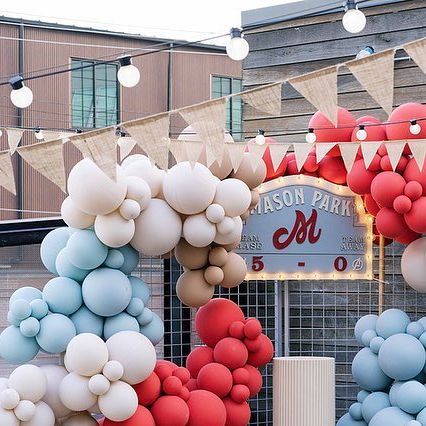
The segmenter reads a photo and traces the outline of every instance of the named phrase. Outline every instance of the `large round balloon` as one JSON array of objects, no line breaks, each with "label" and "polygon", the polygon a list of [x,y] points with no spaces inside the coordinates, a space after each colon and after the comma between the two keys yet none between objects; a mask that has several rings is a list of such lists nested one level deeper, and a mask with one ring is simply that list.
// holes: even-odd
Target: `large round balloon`
[{"label": "large round balloon", "polygon": [[203,390],[197,390],[190,392],[190,396],[187,402],[190,414],[187,426],[196,426],[200,425],[207,426],[225,426],[226,422],[226,410],[224,405],[220,398],[213,393]]},{"label": "large round balloon", "polygon": [[43,299],[48,305],[51,312],[63,314],[68,316],[74,313],[81,307],[83,300],[82,301],[81,287],[77,282],[69,278],[63,277],[56,277],[47,282],[43,289]]},{"label": "large round balloon", "polygon": [[201,368],[197,376],[197,385],[199,389],[203,389],[212,392],[221,398],[225,397],[229,393],[231,389],[233,384],[233,380],[231,372],[228,368],[223,365],[218,363],[213,362],[208,364]]},{"label": "large round balloon", "polygon": [[50,407],[43,401],[40,401],[35,404],[35,409],[33,417],[28,421],[22,421],[20,426],[37,426],[41,425],[46,426],[55,426],[55,417],[54,413]]},{"label": "large round balloon", "polygon": [[350,189],[354,192],[361,195],[369,194],[371,190],[371,186],[372,182],[376,175],[376,173],[365,168],[365,164],[363,159],[359,159],[354,162],[352,169],[348,172],[347,177],[347,183]]},{"label": "large round balloon", "polygon": [[70,320],[71,319],[76,329],[77,334],[86,333],[90,333],[95,335],[101,337],[103,332],[104,319],[100,316],[95,314],[84,305],[80,309],[70,316]]},{"label": "large round balloon", "polygon": [[190,372],[192,378],[197,378],[199,372],[202,368],[210,363],[214,363],[213,353],[213,349],[207,346],[198,346],[191,351],[186,360],[186,367]]},{"label": "large round balloon", "polygon": [[207,283],[204,277],[204,270],[187,270],[178,279],[176,286],[176,292],[178,297],[185,305],[196,308],[203,306],[213,297],[215,287]]},{"label": "large round balloon", "polygon": [[326,180],[339,185],[346,184],[346,180],[347,174],[346,168],[342,158],[338,157],[333,157],[327,154],[321,161],[319,165],[319,175]]},{"label": "large round balloon", "polygon": [[417,233],[422,234],[426,232],[426,215],[424,214],[426,206],[426,197],[423,196],[413,202],[409,211],[404,214],[405,221],[411,230]]},{"label": "large round balloon", "polygon": [[251,195],[250,190],[244,182],[238,179],[231,178],[220,182],[217,185],[214,199],[214,203],[221,205],[224,208],[226,216],[232,217],[239,216],[245,212],[249,208],[251,201]]},{"label": "large round balloon", "polygon": [[426,238],[420,238],[410,243],[405,249],[401,261],[401,272],[407,284],[419,292],[424,293],[426,292]]},{"label": "large round balloon", "polygon": [[95,222],[95,231],[98,238],[106,245],[110,247],[121,247],[129,243],[133,237],[135,232],[135,224],[134,220],[128,220],[124,218],[116,211],[115,211],[107,215],[97,215]]},{"label": "large round balloon", "polygon": [[77,267],[71,263],[68,256],[66,247],[61,250],[57,256],[55,266],[56,266],[57,274],[62,277],[66,277],[81,283],[90,271],[91,270],[83,269]]},{"label": "large round balloon", "polygon": [[187,217],[183,225],[183,236],[185,239],[191,246],[199,248],[205,247],[212,243],[215,238],[216,234],[216,226],[208,220],[204,213],[197,214]]},{"label": "large round balloon", "polygon": [[184,426],[188,425],[189,415],[190,415],[188,406],[183,399],[176,396],[165,395],[156,400],[151,409],[151,413],[155,421],[155,426]]},{"label": "large round balloon", "polygon": [[418,123],[421,129],[419,134],[415,135],[410,132],[411,120],[414,120],[426,117],[426,105],[418,103],[407,103],[401,105],[393,110],[393,111],[389,117],[386,127],[386,133],[389,140],[421,139],[426,138],[426,127],[423,121],[419,121]]},{"label": "large round balloon", "polygon": [[133,386],[138,396],[139,404],[145,406],[149,406],[153,404],[158,398],[160,394],[161,390],[161,383],[159,377],[154,371],[149,377],[142,382]]},{"label": "large round balloon", "polygon": [[378,335],[386,339],[391,336],[396,334],[405,333],[407,327],[410,322],[408,315],[403,311],[398,309],[388,309],[381,313],[377,319],[375,329]]},{"label": "large round balloon", "polygon": [[64,227],[62,228],[58,228],[51,231],[45,236],[41,244],[40,251],[40,256],[42,261],[44,265],[49,271],[55,275],[59,274],[56,268],[56,259],[60,251],[66,246],[70,236],[69,228]]},{"label": "large round balloon", "polygon": [[377,214],[376,219],[376,226],[379,233],[387,238],[393,239],[398,237],[408,231],[407,225],[405,221],[403,216],[397,213],[394,209],[386,207],[382,207]]},{"label": "large round balloon", "polygon": [[109,419],[105,419],[102,426],[112,426],[116,425],[127,426],[156,426],[154,419],[150,411],[146,408],[140,405],[139,405],[134,415],[130,418],[124,421],[120,422],[115,422]]},{"label": "large round balloon", "polygon": [[403,411],[397,407],[388,407],[378,412],[370,421],[369,426],[404,426],[409,425],[409,420],[414,420],[413,416]]},{"label": "large round balloon", "polygon": [[83,229],[88,228],[93,225],[95,220],[95,216],[86,213],[80,210],[73,201],[71,197],[67,197],[63,202],[61,206],[61,217],[69,227],[79,229]]},{"label": "large round balloon", "polygon": [[255,188],[265,181],[266,176],[267,172],[266,166],[264,162],[260,161],[254,170],[253,169],[251,159],[252,154],[248,152],[244,152],[242,160],[239,167],[236,172],[231,173],[231,177],[238,179],[242,181],[251,189]]},{"label": "large round balloon", "polygon": [[399,174],[395,172],[387,171],[378,174],[373,180],[371,184],[371,194],[377,204],[383,207],[393,207],[393,203],[396,197],[403,194],[406,182],[404,178]]},{"label": "large round balloon", "polygon": [[384,392],[372,392],[363,400],[361,409],[363,418],[369,423],[376,413],[383,409],[391,406],[391,403],[389,399],[389,395]]},{"label": "large round balloon", "polygon": [[208,262],[209,256],[210,247],[195,247],[190,245],[185,239],[181,239],[175,248],[174,252],[176,260],[184,267],[190,269],[200,269],[206,266]]},{"label": "large round balloon", "polygon": [[47,388],[47,378],[43,371],[37,366],[26,364],[15,369],[10,375],[8,381],[8,387],[17,391],[21,400],[28,400],[35,403],[41,399],[45,395]]},{"label": "large round balloon", "polygon": [[69,409],[73,411],[83,411],[87,410],[96,404],[98,398],[89,390],[89,378],[80,375],[74,372],[72,372],[65,376],[59,385],[59,396],[62,403]]},{"label": "large round balloon", "polygon": [[378,317],[378,316],[374,314],[370,314],[364,316],[359,319],[355,325],[354,331],[355,337],[357,341],[361,346],[363,343],[361,339],[364,332],[368,330],[375,330],[376,324]]},{"label": "large round balloon", "polygon": [[120,381],[112,382],[109,389],[105,394],[99,396],[98,401],[98,405],[102,413],[109,419],[118,422],[124,421],[132,417],[136,412],[138,405],[138,399],[135,390],[127,383]]},{"label": "large round balloon", "polygon": [[238,254],[231,251],[228,253],[226,262],[222,268],[223,273],[224,277],[222,282],[220,283],[223,287],[228,288],[232,288],[237,286],[243,282],[247,273],[247,266],[243,258]]},{"label": "large round balloon", "polygon": [[64,352],[66,349],[68,344],[76,334],[76,330],[72,321],[65,315],[53,313],[46,316],[40,320],[40,330],[36,337],[37,342],[44,351],[49,353],[56,354]]},{"label": "large round balloon", "polygon": [[39,350],[39,345],[34,337],[24,337],[19,328],[12,325],[1,332],[0,337],[0,356],[8,362],[12,364],[21,364],[29,361],[35,357]]}]

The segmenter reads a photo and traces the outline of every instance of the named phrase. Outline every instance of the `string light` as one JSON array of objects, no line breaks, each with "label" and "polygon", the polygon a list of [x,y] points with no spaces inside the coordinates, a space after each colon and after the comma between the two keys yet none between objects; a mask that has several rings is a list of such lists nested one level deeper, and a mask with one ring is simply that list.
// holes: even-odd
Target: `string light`
[{"label": "string light", "polygon": [[140,73],[137,67],[132,64],[132,57],[129,55],[125,55],[118,58],[120,65],[117,75],[118,80],[122,86],[130,88],[136,86],[140,79]]},{"label": "string light", "polygon": [[410,120],[410,122],[411,124],[409,129],[411,134],[416,135],[418,135],[421,131],[421,127],[417,122],[416,120]]},{"label": "string light", "polygon": [[363,12],[359,10],[355,0],[347,0],[345,8],[346,11],[343,17],[342,22],[345,30],[351,33],[359,33],[365,28],[366,24],[366,18]]},{"label": "string light", "polygon": [[240,61],[246,58],[249,52],[249,45],[247,41],[242,36],[242,30],[239,28],[232,28],[230,32],[231,39],[226,47],[226,52],[230,58],[236,61]]},{"label": "string light", "polygon": [[265,135],[265,131],[261,129],[259,129],[257,134],[255,138],[255,141],[257,145],[261,146],[265,144],[266,140]]},{"label": "string light", "polygon": [[366,133],[365,126],[363,125],[359,125],[359,129],[356,133],[356,135],[357,139],[362,141],[366,140],[367,136],[367,131]]},{"label": "string light", "polygon": [[314,129],[309,127],[308,132],[305,137],[306,141],[306,142],[311,143],[315,143],[317,138],[314,132]]},{"label": "string light", "polygon": [[35,131],[35,136],[37,140],[42,140],[44,139],[44,135],[41,129],[39,128],[38,127]]},{"label": "string light", "polygon": [[33,98],[33,94],[30,88],[24,85],[23,81],[23,77],[19,75],[16,75],[9,80],[9,83],[12,88],[12,90],[10,94],[10,98],[12,102],[16,107],[21,108],[25,108],[31,105]]}]

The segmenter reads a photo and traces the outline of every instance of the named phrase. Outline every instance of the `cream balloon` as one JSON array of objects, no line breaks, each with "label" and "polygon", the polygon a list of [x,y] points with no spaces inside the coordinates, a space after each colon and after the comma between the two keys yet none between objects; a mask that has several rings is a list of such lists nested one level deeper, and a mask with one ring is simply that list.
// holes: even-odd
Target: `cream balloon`
[{"label": "cream balloon", "polygon": [[20,426],[20,422],[15,415],[13,411],[9,410],[6,410],[0,407],[0,425],[11,426]]},{"label": "cream balloon", "polygon": [[89,378],[80,375],[74,372],[70,372],[61,382],[59,389],[59,395],[62,402],[66,407],[73,411],[86,411],[97,402],[97,396],[92,393],[89,388]]},{"label": "cream balloon", "polygon": [[132,163],[136,161],[140,160],[144,161],[146,158],[146,156],[141,154],[134,154],[129,156],[128,156],[121,162],[121,166],[123,169],[130,165]]},{"label": "cream balloon", "polygon": [[247,185],[242,181],[234,178],[230,178],[218,183],[214,200],[214,203],[221,205],[224,209],[226,216],[234,217],[242,214],[249,208],[251,201],[251,192]]},{"label": "cream balloon", "polygon": [[62,202],[61,209],[61,214],[62,218],[69,227],[80,229],[84,229],[92,226],[95,220],[95,216],[85,213],[78,208],[70,197],[68,197]]},{"label": "cream balloon", "polygon": [[70,172],[68,179],[68,189],[69,195],[77,208],[90,215],[104,215],[110,213],[118,208],[126,196],[127,186],[124,180],[118,176],[116,182],[109,178],[92,160],[85,158],[75,165]]},{"label": "cream balloon", "polygon": [[243,282],[247,273],[247,267],[245,262],[243,258],[239,255],[233,252],[229,252],[226,263],[222,268],[224,275],[223,281],[221,283],[222,287],[231,288],[238,286],[242,282]]},{"label": "cream balloon", "polygon": [[113,361],[108,361],[105,365],[102,373],[108,380],[112,382],[117,381],[121,379],[124,373],[124,369],[122,365],[118,361],[112,360]]},{"label": "cream balloon", "polygon": [[107,215],[99,215],[96,217],[94,229],[97,236],[105,245],[116,248],[121,247],[129,243],[135,235],[135,220],[126,220],[117,210]]},{"label": "cream balloon", "polygon": [[219,204],[211,204],[206,210],[206,216],[209,221],[215,224],[219,223],[224,219],[225,215],[225,211],[223,207]]},{"label": "cream balloon", "polygon": [[252,189],[258,186],[263,183],[266,177],[267,170],[264,161],[259,161],[259,162],[254,171],[251,162],[250,158],[253,154],[245,152],[241,163],[237,171],[232,173],[230,177],[238,179],[246,183],[249,188]]},{"label": "cream balloon", "polygon": [[226,234],[217,233],[214,242],[221,245],[233,244],[240,241],[241,240],[241,236],[243,224],[241,219],[239,216],[232,218],[232,219],[234,223],[234,229],[230,232]]},{"label": "cream balloon", "polygon": [[213,296],[215,287],[207,283],[204,277],[204,270],[187,270],[178,278],[176,286],[176,294],[182,303],[190,307],[198,308],[206,304]]},{"label": "cream balloon", "polygon": [[401,272],[407,284],[415,290],[421,293],[426,293],[426,237],[425,237],[412,241],[405,249],[401,259]]},{"label": "cream balloon", "polygon": [[178,243],[181,237],[182,231],[182,222],[180,217],[165,201],[157,199],[152,199],[148,206],[135,221],[135,233],[133,239],[129,242],[134,248],[145,255],[156,256],[165,254],[172,250]]},{"label": "cream balloon", "polygon": [[18,405],[20,401],[20,397],[17,391],[14,389],[9,388],[4,390],[0,393],[0,407],[7,410],[12,410]]},{"label": "cream balloon", "polygon": [[24,422],[26,422],[30,420],[34,417],[36,411],[36,407],[34,403],[30,401],[26,400],[21,400],[14,410],[15,416],[20,420]]},{"label": "cream balloon", "polygon": [[42,399],[46,392],[47,388],[47,379],[43,371],[38,367],[30,364],[26,364],[18,367],[10,374],[8,382],[9,387],[17,391],[21,400],[28,400],[35,403]]},{"label": "cream balloon", "polygon": [[175,256],[180,265],[189,269],[198,269],[202,268],[208,264],[209,247],[204,247],[200,248],[191,246],[185,239],[181,239],[177,245],[175,249]]},{"label": "cream balloon", "polygon": [[90,378],[88,386],[89,386],[90,391],[94,394],[99,396],[103,395],[109,391],[110,387],[110,383],[109,381],[104,375],[100,374],[96,374]]},{"label": "cream balloon", "polygon": [[206,167],[199,163],[195,163],[193,168],[190,163],[186,161],[177,164],[168,171],[164,180],[163,187],[164,196],[169,205],[179,212],[188,215],[200,213],[204,211],[212,202],[215,194],[217,183],[212,174]]},{"label": "cream balloon", "polygon": [[110,390],[106,394],[102,395],[98,398],[98,404],[102,414],[109,419],[116,422],[119,422],[127,420],[135,414],[138,406],[138,398],[135,390],[128,384],[122,381],[118,381],[111,384]]},{"label": "cream balloon", "polygon": [[120,214],[124,219],[129,220],[136,219],[139,215],[141,211],[141,208],[138,202],[134,200],[130,199],[125,199],[121,205],[119,209]]},{"label": "cream balloon", "polygon": [[224,218],[221,222],[217,224],[217,232],[224,235],[231,233],[234,229],[235,227],[235,223],[232,217],[225,217]]},{"label": "cream balloon", "polygon": [[216,234],[216,226],[207,219],[204,213],[190,216],[186,219],[183,225],[183,236],[188,243],[193,246],[198,248],[207,246],[212,243],[215,238]]},{"label": "cream balloon", "polygon": [[35,411],[33,416],[30,421],[25,421],[21,422],[20,426],[55,426],[55,417],[53,411],[44,401],[40,401],[35,404]]},{"label": "cream balloon", "polygon": [[148,205],[152,197],[151,188],[144,179],[134,176],[126,176],[124,179],[127,184],[127,191],[126,198],[133,200],[139,203],[141,210],[144,210]]},{"label": "cream balloon", "polygon": [[80,413],[70,417],[64,421],[62,422],[62,426],[97,426],[99,425],[97,421],[88,413]]}]

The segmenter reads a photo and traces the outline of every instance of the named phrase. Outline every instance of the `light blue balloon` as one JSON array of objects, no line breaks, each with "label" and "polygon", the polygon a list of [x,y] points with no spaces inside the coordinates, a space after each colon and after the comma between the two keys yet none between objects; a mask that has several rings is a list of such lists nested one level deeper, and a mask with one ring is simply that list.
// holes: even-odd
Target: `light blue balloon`
[{"label": "light blue balloon", "polygon": [[380,391],[388,388],[392,381],[382,370],[379,365],[378,356],[372,352],[369,348],[363,348],[355,356],[352,363],[352,373],[353,377],[360,387],[366,390],[373,391]]},{"label": "light blue balloon", "polygon": [[373,338],[377,337],[377,332],[376,334],[375,330],[366,330],[362,335],[361,340],[364,346],[369,347],[370,343]]},{"label": "light blue balloon", "polygon": [[131,300],[132,294],[132,287],[128,278],[119,270],[107,268],[99,268],[89,273],[83,282],[82,289],[83,298],[84,302],[89,309],[96,314],[101,316],[108,317],[116,315],[125,310]]},{"label": "light blue balloon", "polygon": [[416,418],[422,425],[426,425],[426,408],[422,409]]},{"label": "light blue balloon", "polygon": [[406,413],[397,407],[388,407],[378,412],[372,419],[369,424],[369,426],[406,426],[406,423],[415,418],[411,415]]},{"label": "light blue balloon", "polygon": [[76,281],[81,282],[83,281],[90,271],[89,270],[81,269],[73,265],[70,261],[67,254],[67,248],[63,248],[59,253],[56,259],[56,264],[57,274],[62,277],[67,277]]},{"label": "light blue balloon", "polygon": [[124,258],[124,263],[120,268],[120,269],[124,274],[129,275],[130,275],[132,271],[136,268],[139,262],[139,252],[129,245],[127,245],[116,249],[118,250],[123,254]]},{"label": "light blue balloon", "polygon": [[151,342],[155,346],[162,340],[164,336],[164,324],[160,317],[156,314],[152,312],[153,316],[151,321],[146,325],[140,327],[140,333],[146,336]]},{"label": "light blue balloon", "polygon": [[406,332],[411,335],[417,338],[418,338],[422,335],[425,330],[421,323],[417,322],[411,322],[407,327],[407,328]]},{"label": "light blue balloon", "polygon": [[41,260],[46,268],[53,274],[57,275],[57,271],[55,265],[57,256],[61,250],[65,247],[70,237],[69,228],[65,227],[61,227],[63,228],[58,228],[51,231],[46,235],[41,244],[40,251]]},{"label": "light blue balloon", "polygon": [[128,276],[128,278],[131,284],[132,288],[132,297],[136,297],[141,299],[143,302],[146,306],[148,302],[150,297],[150,287],[141,279],[137,277],[133,276]]},{"label": "light blue balloon", "polygon": [[376,324],[376,330],[377,334],[385,339],[391,336],[396,334],[405,333],[410,320],[407,314],[401,310],[397,309],[388,309],[381,314],[378,318]]},{"label": "light blue balloon", "polygon": [[70,237],[67,244],[67,255],[70,262],[77,267],[81,269],[92,270],[103,264],[108,254],[108,249],[97,237],[94,231],[88,230],[77,230]]},{"label": "light blue balloon", "polygon": [[144,308],[144,309],[141,315],[140,314],[137,318],[138,323],[142,326],[145,326],[149,324],[153,319],[153,312],[148,308]]},{"label": "light blue balloon", "polygon": [[420,318],[417,322],[419,322],[424,328],[426,331],[426,317],[424,317]]},{"label": "light blue balloon", "polygon": [[70,316],[70,318],[74,324],[77,334],[86,333],[91,333],[101,337],[103,336],[104,319],[90,311],[84,304],[79,310]]},{"label": "light blue balloon", "polygon": [[367,396],[371,394],[369,391],[364,390],[360,390],[357,395],[357,401],[361,403],[365,400]]},{"label": "light blue balloon", "polygon": [[136,319],[132,316],[124,312],[123,312],[115,316],[111,317],[105,319],[103,335],[105,340],[109,339],[113,335],[119,332],[124,331],[134,331],[139,332],[139,325]]},{"label": "light blue balloon", "polygon": [[383,372],[390,377],[396,380],[408,380],[417,376],[423,369],[425,365],[426,357],[425,349],[418,339],[408,334],[395,334],[385,340],[381,346],[378,356],[379,365]]},{"label": "light blue balloon", "polygon": [[411,420],[404,426],[422,426],[422,423],[418,422],[420,421],[415,420]]},{"label": "light blue balloon", "polygon": [[65,315],[69,315],[75,312],[79,309],[83,302],[82,295],[82,289],[78,282],[66,277],[56,277],[47,282],[43,289],[43,300],[48,304],[50,312],[59,313]]},{"label": "light blue balloon", "polygon": [[382,344],[383,344],[384,340],[382,337],[378,336],[377,336],[370,340],[370,349],[371,349],[373,353],[378,354],[379,351]]},{"label": "light blue balloon", "polygon": [[16,318],[15,318],[11,311],[10,310],[7,314],[7,320],[10,324],[16,326],[14,327],[19,327],[21,322],[22,321]]},{"label": "light blue balloon", "polygon": [[367,330],[375,330],[376,323],[378,318],[378,316],[374,314],[370,314],[362,317],[358,320],[355,326],[354,331],[355,337],[357,341],[360,345],[363,345],[362,341],[362,337],[363,333]]},{"label": "light blue balloon", "polygon": [[125,259],[123,253],[117,249],[110,249],[109,248],[107,257],[105,260],[104,265],[110,268],[117,269],[119,269],[123,267]]},{"label": "light blue balloon", "polygon": [[42,293],[40,290],[33,287],[25,286],[27,287],[22,287],[16,290],[12,295],[9,300],[9,306],[10,308],[12,304],[15,300],[22,299],[23,299],[29,302],[30,302],[37,299],[42,299]]},{"label": "light blue balloon", "polygon": [[426,332],[424,332],[424,334],[423,332],[419,338],[420,343],[421,342],[424,347],[426,347]]},{"label": "light blue balloon", "polygon": [[347,413],[337,422],[336,426],[368,426],[367,423],[362,420],[356,420],[351,417],[349,413]]},{"label": "light blue balloon", "polygon": [[30,303],[26,300],[22,299],[18,299],[14,301],[13,302],[10,307],[10,311],[14,318],[18,319],[19,320],[23,320],[27,318],[31,315],[31,308]]},{"label": "light blue balloon", "polygon": [[362,408],[361,409],[363,418],[367,423],[371,421],[375,414],[384,409],[391,406],[388,394],[384,392],[373,392],[365,398],[362,404]]},{"label": "light blue balloon", "polygon": [[4,358],[8,362],[12,364],[22,364],[28,362],[36,356],[40,349],[35,338],[30,338],[23,336],[19,328],[14,326],[10,326],[4,330],[0,335],[0,357]]},{"label": "light blue balloon", "polygon": [[403,381],[395,381],[392,385],[389,391],[389,399],[392,407],[393,406],[397,406],[397,395],[401,386],[405,383],[407,382]]},{"label": "light blue balloon", "polygon": [[20,325],[20,330],[22,334],[26,337],[33,337],[37,335],[40,329],[40,325],[39,321],[35,318],[33,317],[29,317],[21,322]]},{"label": "light blue balloon", "polygon": [[362,406],[362,404],[358,402],[357,402],[355,403],[354,403],[350,406],[348,411],[352,418],[356,420],[363,420],[361,408]]},{"label": "light blue balloon", "polygon": [[36,299],[30,302],[31,310],[31,316],[35,318],[40,320],[48,314],[48,309],[49,309],[47,304],[44,300],[38,299]]},{"label": "light blue balloon", "polygon": [[45,351],[52,354],[56,354],[64,352],[68,344],[76,334],[76,330],[72,321],[65,315],[55,313],[53,314],[49,314],[40,321],[40,330],[36,338],[37,341],[41,348]]},{"label": "light blue balloon", "polygon": [[145,307],[143,302],[140,298],[134,297],[132,297],[129,304],[126,309],[127,312],[131,315],[135,317],[140,316],[143,311]]},{"label": "light blue balloon", "polygon": [[412,414],[417,414],[426,407],[426,389],[424,385],[419,382],[413,380],[405,383],[400,387],[396,397],[397,406],[406,412]]}]

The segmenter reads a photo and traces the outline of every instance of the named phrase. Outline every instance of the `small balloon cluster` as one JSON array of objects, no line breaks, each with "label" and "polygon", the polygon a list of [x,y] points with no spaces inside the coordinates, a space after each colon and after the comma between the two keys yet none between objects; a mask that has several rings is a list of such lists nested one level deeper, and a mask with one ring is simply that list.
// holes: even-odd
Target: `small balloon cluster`
[{"label": "small balloon cluster", "polygon": [[411,321],[406,313],[397,309],[390,309],[385,311],[379,316],[370,314],[359,319],[355,327],[355,337],[359,344],[364,346],[353,359],[352,366],[352,374],[354,379],[362,389],[358,394],[357,401],[350,406],[349,411],[338,421],[337,426],[381,426],[385,425],[406,426],[421,426],[426,424],[426,376],[425,372],[426,362],[426,316],[416,321]]}]

